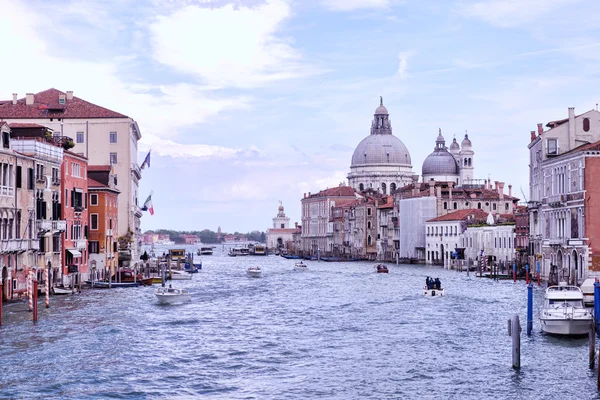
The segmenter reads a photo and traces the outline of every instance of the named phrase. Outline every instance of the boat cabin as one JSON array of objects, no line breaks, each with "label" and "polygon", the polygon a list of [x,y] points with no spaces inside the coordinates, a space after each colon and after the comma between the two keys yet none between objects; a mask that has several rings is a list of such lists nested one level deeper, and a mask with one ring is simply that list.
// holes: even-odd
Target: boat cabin
[{"label": "boat cabin", "polygon": [[169,251],[169,255],[172,261],[176,261],[178,260],[185,261],[186,257],[186,250],[184,249],[170,249]]}]

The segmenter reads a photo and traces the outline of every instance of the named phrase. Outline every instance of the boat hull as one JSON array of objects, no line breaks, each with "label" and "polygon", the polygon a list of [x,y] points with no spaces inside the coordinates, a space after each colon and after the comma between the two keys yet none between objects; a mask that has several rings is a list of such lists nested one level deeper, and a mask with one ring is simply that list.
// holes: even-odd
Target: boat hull
[{"label": "boat hull", "polygon": [[111,283],[103,281],[96,281],[94,282],[88,281],[85,282],[89,284],[94,288],[115,288],[132,287],[136,287],[140,285],[140,283],[138,282],[113,282]]},{"label": "boat hull", "polygon": [[260,270],[247,270],[247,275],[250,277],[254,277],[256,278],[261,277],[262,273],[262,271]]},{"label": "boat hull", "polygon": [[191,297],[190,293],[186,290],[170,288],[159,288],[155,294],[160,304],[175,304],[182,303],[191,302]]},{"label": "boat hull", "polygon": [[54,295],[69,295],[77,292],[75,289],[58,287],[53,287],[52,290]]},{"label": "boat hull", "polygon": [[540,319],[542,331],[548,334],[557,335],[565,335],[569,336],[587,335],[591,329],[592,319],[573,319],[569,320],[563,319],[544,319]]},{"label": "boat hull", "polygon": [[424,288],[423,291],[424,296],[435,297],[444,296],[444,289],[428,289]]},{"label": "boat hull", "polygon": [[190,280],[192,279],[192,275],[186,272],[185,273],[179,274],[171,274],[171,280]]}]

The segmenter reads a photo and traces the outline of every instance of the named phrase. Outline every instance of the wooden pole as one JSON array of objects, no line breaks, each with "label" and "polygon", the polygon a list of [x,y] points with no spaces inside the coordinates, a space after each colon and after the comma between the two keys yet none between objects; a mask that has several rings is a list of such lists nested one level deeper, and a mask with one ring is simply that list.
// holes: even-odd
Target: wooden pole
[{"label": "wooden pole", "polygon": [[37,322],[38,320],[38,283],[37,279],[33,281],[32,287],[33,289],[32,297],[33,305],[33,322]]},{"label": "wooden pole", "polygon": [[512,333],[511,338],[512,336],[512,365],[514,369],[520,369],[520,335],[521,331],[519,319],[519,316],[515,314],[512,319],[512,327],[511,329]]},{"label": "wooden pole", "polygon": [[3,285],[1,281],[0,282],[0,327],[2,324],[2,316],[3,298],[4,294],[3,293]]},{"label": "wooden pole", "polygon": [[589,367],[590,369],[594,369],[595,365],[595,324],[592,323],[591,327],[589,331]]}]

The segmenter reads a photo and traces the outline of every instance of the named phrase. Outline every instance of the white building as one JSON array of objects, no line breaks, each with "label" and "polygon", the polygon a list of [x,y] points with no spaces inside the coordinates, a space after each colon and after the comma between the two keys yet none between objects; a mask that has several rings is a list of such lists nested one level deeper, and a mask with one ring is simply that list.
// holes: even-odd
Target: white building
[{"label": "white building", "polygon": [[424,160],[422,167],[422,174],[423,182],[428,182],[432,180],[439,182],[453,182],[456,186],[461,186],[469,184],[473,181],[474,171],[474,154],[470,140],[466,133],[462,143],[462,150],[454,137],[449,151],[445,145],[445,141],[440,129],[433,152]]},{"label": "white building", "polygon": [[398,211],[398,217],[400,224],[397,238],[399,250],[399,258],[406,261],[411,261],[425,262],[427,253],[426,234],[426,221],[436,217],[436,197],[429,196],[404,199],[397,199]]},{"label": "white building", "polygon": [[273,250],[290,249],[292,248],[294,234],[298,228],[289,228],[289,217],[286,216],[283,205],[280,204],[277,215],[273,219],[272,227],[267,230],[266,236],[267,248]]},{"label": "white building", "polygon": [[370,134],[359,143],[353,154],[347,184],[360,192],[367,189],[373,189],[379,191],[383,194],[389,194],[397,188],[403,187],[413,181],[413,176],[410,154],[402,141],[392,134],[391,120],[389,118],[389,114],[381,99],[380,105],[375,112]]}]

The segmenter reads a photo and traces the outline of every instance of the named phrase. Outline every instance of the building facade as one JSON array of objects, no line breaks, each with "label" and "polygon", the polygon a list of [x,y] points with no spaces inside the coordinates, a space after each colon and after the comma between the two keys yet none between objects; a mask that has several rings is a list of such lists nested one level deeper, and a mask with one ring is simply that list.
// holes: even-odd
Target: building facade
[{"label": "building facade", "polygon": [[272,226],[266,231],[266,245],[269,250],[275,252],[280,251],[293,252],[297,249],[294,247],[293,240],[294,234],[298,229],[298,224],[296,223],[294,228],[290,228],[289,224],[290,218],[286,216],[283,205],[280,203],[277,214],[272,221]]}]

